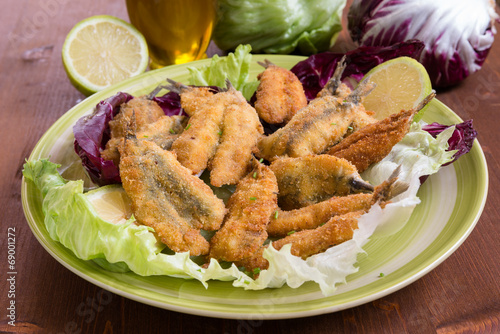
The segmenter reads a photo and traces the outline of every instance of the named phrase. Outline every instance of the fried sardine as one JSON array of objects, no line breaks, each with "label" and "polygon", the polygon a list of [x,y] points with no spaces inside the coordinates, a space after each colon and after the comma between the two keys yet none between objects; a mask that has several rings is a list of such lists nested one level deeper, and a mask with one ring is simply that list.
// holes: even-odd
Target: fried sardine
[{"label": "fried sardine", "polygon": [[162,242],[175,252],[184,252],[189,251],[191,255],[204,255],[209,253],[209,243],[200,233],[200,229],[211,230],[217,230],[220,226],[226,211],[223,201],[216,197],[208,185],[198,178],[192,175],[191,171],[180,164],[173,153],[162,149],[153,142],[138,140],[134,137],[128,136],[122,149],[120,165],[120,174],[124,188],[132,203],[132,209],[135,217],[139,223],[152,227],[158,234]]},{"label": "fried sardine", "polygon": [[275,173],[278,182],[279,192],[279,206],[285,210],[290,210],[299,208],[323,201],[333,196],[345,196],[353,193],[366,192],[371,192],[374,187],[362,179],[354,166],[346,160],[327,155],[317,155],[297,158],[281,158],[274,161],[270,166],[271,170]]},{"label": "fried sardine", "polygon": [[250,106],[241,94],[238,92],[236,93],[240,98],[239,102],[228,106],[225,111],[220,142],[212,159],[209,164],[210,171],[210,180],[211,184],[217,187],[224,185],[234,185],[247,174],[251,167],[252,153],[257,144],[258,140],[263,133],[263,129],[255,109]]},{"label": "fried sardine", "polygon": [[257,77],[260,82],[256,92],[255,108],[260,118],[266,122],[271,124],[286,123],[295,115],[297,111],[301,109],[307,105],[307,100],[301,83],[293,72],[284,68],[275,65],[268,60],[262,63],[258,63],[266,69],[261,73]]},{"label": "fried sardine", "polygon": [[258,162],[254,162],[255,168],[238,183],[236,190],[229,200],[227,205],[228,211],[222,227],[214,236],[210,241],[211,247],[209,257],[225,261],[238,261],[252,256],[263,244],[267,237],[266,227],[272,212],[276,211],[277,207],[277,195],[278,188],[275,176],[271,170],[266,166]]}]

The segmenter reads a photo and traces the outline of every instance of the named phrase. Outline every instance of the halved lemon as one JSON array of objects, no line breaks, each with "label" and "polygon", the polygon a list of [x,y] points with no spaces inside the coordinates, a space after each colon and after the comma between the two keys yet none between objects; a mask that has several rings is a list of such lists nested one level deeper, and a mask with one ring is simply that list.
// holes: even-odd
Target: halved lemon
[{"label": "halved lemon", "polygon": [[85,194],[93,206],[100,218],[114,224],[123,224],[132,216],[131,203],[129,198],[121,185],[107,185],[90,191]]},{"label": "halved lemon", "polygon": [[[367,73],[363,79],[370,77],[370,81],[374,82],[376,85],[375,89],[366,97],[363,103],[366,109],[375,112],[374,117],[379,120],[383,119],[390,115],[398,112],[416,107],[423,99],[431,93],[432,89],[432,85],[428,74],[424,66],[414,59],[407,57],[400,57],[385,62],[375,67]],[[420,120],[426,108],[423,108],[414,118],[415,121]]]},{"label": "halved lemon", "polygon": [[148,50],[145,38],[137,29],[130,24],[113,16],[101,15],[88,18],[76,24],[68,34],[62,48],[62,58],[64,67],[71,82],[80,92],[87,96],[126,79],[142,73],[146,70],[149,61]]}]

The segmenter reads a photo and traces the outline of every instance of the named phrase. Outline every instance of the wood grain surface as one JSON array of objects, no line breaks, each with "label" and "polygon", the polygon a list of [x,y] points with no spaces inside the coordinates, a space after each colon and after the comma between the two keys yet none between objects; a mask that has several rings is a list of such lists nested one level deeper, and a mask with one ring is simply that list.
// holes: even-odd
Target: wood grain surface
[{"label": "wood grain surface", "polygon": [[[109,14],[128,20],[124,0],[94,1],[44,0],[4,0],[0,13],[0,160],[0,203],[1,211],[0,251],[0,333],[270,333],[274,334],[339,333],[500,333],[500,256],[499,252],[500,192],[500,39],[499,35],[483,68],[456,87],[438,92],[438,98],[464,119],[472,119],[487,160],[489,173],[489,189],[487,202],[477,226],[457,251],[431,272],[410,285],[381,299],[350,309],[326,315],[291,320],[253,321],[216,319],[178,313],[142,304],[103,290],[74,274],[51,257],[38,242],[28,227],[21,204],[21,166],[39,139],[58,118],[84,98],[70,83],[63,69],[60,52],[66,35],[74,24],[87,17],[99,14]],[[16,228],[16,327],[8,325],[7,310],[9,303],[8,292],[7,239],[9,228]]]}]

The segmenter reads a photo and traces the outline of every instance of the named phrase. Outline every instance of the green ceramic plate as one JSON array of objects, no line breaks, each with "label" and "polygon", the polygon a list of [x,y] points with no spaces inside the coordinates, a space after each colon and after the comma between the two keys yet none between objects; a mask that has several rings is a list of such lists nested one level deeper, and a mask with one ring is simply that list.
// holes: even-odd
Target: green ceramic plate
[{"label": "green ceramic plate", "polygon": [[[338,311],[375,300],[402,288],[426,274],[452,254],[467,237],[474,227],[480,216],[486,200],[488,182],[487,167],[483,153],[477,140],[470,153],[460,158],[458,162],[442,169],[426,181],[419,191],[422,203],[418,205],[406,226],[395,235],[372,240],[365,246],[366,254],[358,257],[359,271],[348,277],[346,284],[340,285],[334,296],[324,297],[315,283],[307,283],[296,289],[286,287],[256,291],[247,291],[232,286],[230,282],[211,281],[207,290],[197,281],[164,276],[158,277],[142,277],[132,273],[115,273],[104,270],[93,262],[80,260],[70,251],[50,238],[44,226],[40,194],[33,184],[22,181],[22,199],[25,215],[32,231],[43,247],[58,261],[76,274],[96,285],[123,296],[140,302],[175,311],[212,317],[260,320],[304,317]],[[90,113],[98,102],[121,90],[136,95],[148,93],[167,77],[186,83],[189,75],[187,66],[203,66],[211,61],[207,59],[184,65],[177,65],[143,74],[91,96],[67,112],[48,130],[33,150],[30,159],[50,158],[50,160],[69,167],[64,173],[69,175],[82,166],[77,161],[73,148],[72,125],[82,116]],[[428,122],[436,121],[445,124],[458,123],[462,120],[438,100],[433,100],[423,119]],[[273,63],[290,68],[303,57],[267,55],[254,57],[250,75],[255,76],[263,70],[256,62],[269,58]],[[383,278],[378,277],[380,273],[386,274]]]}]

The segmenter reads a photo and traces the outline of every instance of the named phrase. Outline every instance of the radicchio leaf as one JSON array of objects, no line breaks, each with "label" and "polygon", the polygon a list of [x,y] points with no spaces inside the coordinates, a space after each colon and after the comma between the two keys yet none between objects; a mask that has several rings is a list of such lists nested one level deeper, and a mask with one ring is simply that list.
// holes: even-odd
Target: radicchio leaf
[{"label": "radicchio leaf", "polygon": [[[473,127],[473,120],[468,120],[461,123],[455,125],[455,129],[452,135],[448,140],[448,147],[447,151],[458,150],[454,155],[452,160],[442,165],[443,166],[449,165],[457,160],[461,156],[469,152],[471,149],[474,141],[477,136],[477,131]],[[444,125],[434,122],[434,123],[423,126],[422,129],[428,132],[435,138],[442,132],[446,129],[454,125]],[[428,175],[424,175],[420,177],[420,183],[423,184],[428,177]]]},{"label": "radicchio leaf", "polygon": [[157,96],[152,99],[162,108],[166,116],[182,115],[186,116],[187,115],[183,110],[181,106],[181,102],[180,95],[175,92],[169,92],[162,96]]},{"label": "radicchio leaf", "polygon": [[[467,153],[471,150],[474,140],[477,136],[477,131],[473,127],[473,120],[468,120],[461,123],[455,125],[455,130],[452,135],[448,141],[449,146],[448,151],[453,150],[458,150],[453,157],[453,160],[443,165],[445,166],[454,162],[461,156]],[[451,126],[444,125],[437,123],[433,123],[428,125],[423,126],[422,129],[430,133],[433,137],[437,137],[437,135]]]},{"label": "radicchio leaf", "polygon": [[468,76],[480,69],[486,58],[493,42],[496,30],[493,22],[499,18],[495,11],[495,2],[490,0],[438,0],[354,0],[348,12],[348,29],[353,40],[363,46],[387,46],[411,39],[419,39],[425,44],[425,48],[418,60],[427,70],[434,87],[443,87],[457,84]]},{"label": "radicchio leaf", "polygon": [[120,178],[118,168],[112,161],[101,158],[100,152],[105,146],[110,137],[109,121],[118,113],[120,105],[127,102],[134,97],[126,93],[120,92],[113,96],[102,101],[96,106],[92,114],[81,118],[77,121],[73,128],[74,138],[75,136],[74,145],[75,151],[82,160],[82,164],[92,181],[96,184],[101,186],[107,184],[120,183]]}]

